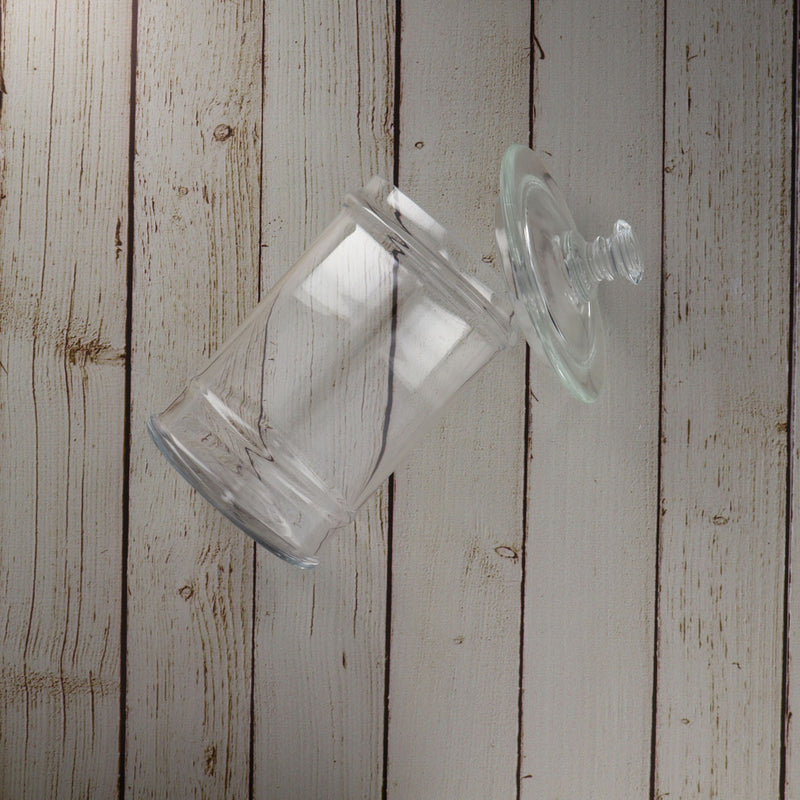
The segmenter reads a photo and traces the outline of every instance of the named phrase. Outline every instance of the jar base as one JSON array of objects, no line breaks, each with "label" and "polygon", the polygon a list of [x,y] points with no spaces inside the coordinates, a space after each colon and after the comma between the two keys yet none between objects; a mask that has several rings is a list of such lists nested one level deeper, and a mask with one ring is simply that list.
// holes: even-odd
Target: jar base
[{"label": "jar base", "polygon": [[146,425],[150,436],[171,465],[193,488],[240,529],[276,555],[295,566],[308,570],[320,563],[315,554],[330,531],[352,521],[352,514],[321,492],[321,488],[299,478],[292,464],[284,464],[264,452],[256,437],[247,437],[241,427],[231,424],[229,415],[208,402],[203,391],[190,386],[185,393],[162,414],[151,416]]},{"label": "jar base", "polygon": [[216,476],[201,464],[188,457],[186,449],[177,443],[173,436],[162,427],[157,417],[153,416],[147,421],[147,429],[154,442],[173,468],[202,496],[240,529],[280,558],[299,568],[308,569],[317,566],[319,562],[318,558],[301,556],[293,552],[284,545],[284,540],[270,527],[243,509],[233,496],[231,490],[218,480]]}]

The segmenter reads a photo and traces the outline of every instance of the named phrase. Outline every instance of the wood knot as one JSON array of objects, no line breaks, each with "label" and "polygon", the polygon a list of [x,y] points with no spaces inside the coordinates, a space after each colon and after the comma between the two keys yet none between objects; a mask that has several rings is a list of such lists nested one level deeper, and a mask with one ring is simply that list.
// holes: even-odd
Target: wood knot
[{"label": "wood knot", "polygon": [[495,547],[494,550],[500,557],[510,559],[516,561],[519,557],[517,550],[511,547],[500,545],[502,546]]},{"label": "wood knot", "polygon": [[204,773],[209,776],[214,776],[217,763],[217,748],[213,745],[208,745],[204,751]]},{"label": "wood knot", "polygon": [[125,360],[125,353],[114,348],[107,342],[103,341],[98,337],[88,340],[78,336],[67,335],[64,345],[64,355],[67,361],[74,365],[84,367],[89,363],[102,364],[123,364]]},{"label": "wood knot", "polygon": [[192,586],[187,584],[178,589],[178,593],[181,597],[183,599],[187,601],[193,596],[194,590]]},{"label": "wood knot", "polygon": [[234,135],[234,129],[230,126],[226,124],[219,124],[214,128],[213,137],[216,141],[221,142],[225,141]]}]

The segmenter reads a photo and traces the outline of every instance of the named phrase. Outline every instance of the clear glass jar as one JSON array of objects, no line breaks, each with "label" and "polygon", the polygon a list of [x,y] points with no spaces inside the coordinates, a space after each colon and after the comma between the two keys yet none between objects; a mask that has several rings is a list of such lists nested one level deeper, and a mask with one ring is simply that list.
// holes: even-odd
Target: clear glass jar
[{"label": "clear glass jar", "polygon": [[[552,316],[538,289],[518,284],[536,278],[536,265],[567,271],[585,251],[569,217],[569,238],[549,216],[547,244],[557,255],[514,252],[532,241],[527,225],[542,219],[542,198],[554,198],[555,185],[530,150],[513,147],[506,156],[498,212],[498,239],[512,290],[510,298],[493,293],[458,269],[465,256],[440,225],[394,186],[377,177],[345,199],[342,211],[262,301],[201,374],[193,378],[178,399],[147,423],[152,436],[168,460],[204,497],[253,538],[293,564],[306,568],[318,564],[317,551],[329,532],[351,522],[358,509],[399,464],[406,452],[447,403],[496,353],[516,341],[516,322],[528,337],[543,336],[541,314]],[[508,184],[535,176],[540,189],[527,187],[517,199]],[[591,280],[586,293],[567,300],[579,311],[593,301]],[[534,213],[523,226],[511,231],[504,210],[512,215]],[[535,311],[525,307],[533,292],[539,292]],[[562,236],[554,243],[551,228]]]}]

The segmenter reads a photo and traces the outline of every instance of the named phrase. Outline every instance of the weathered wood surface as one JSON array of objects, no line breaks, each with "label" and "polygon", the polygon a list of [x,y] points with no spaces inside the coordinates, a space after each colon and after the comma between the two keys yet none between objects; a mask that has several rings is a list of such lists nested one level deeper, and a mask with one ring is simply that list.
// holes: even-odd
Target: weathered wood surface
[{"label": "weathered wood surface", "polygon": [[[351,526],[338,530],[324,546],[321,566],[303,575],[260,548],[257,555],[254,637],[253,795],[258,798],[380,797],[383,776],[384,695],[388,514],[388,494],[385,488],[368,502]],[[373,173],[392,179],[394,143],[392,127],[394,96],[394,7],[383,2],[282,1],[268,4],[264,24],[264,110],[262,225],[263,290],[275,283],[338,212],[345,192],[361,186]],[[386,402],[385,371],[378,375],[350,374],[359,405],[351,409],[353,419],[359,418],[363,385],[369,386],[365,408],[379,419]],[[303,362],[298,365],[298,380],[284,379],[289,392],[307,384]],[[344,452],[348,442],[315,439],[310,441],[315,449],[337,447]],[[296,342],[300,363],[308,352],[307,341]]]},{"label": "weathered wood surface", "polygon": [[537,3],[533,146],[547,156],[584,236],[608,235],[619,216],[630,222],[641,241],[646,272],[640,287],[616,284],[600,288],[609,353],[605,392],[590,408],[563,397],[563,389],[540,361],[531,364],[531,387],[538,399],[530,408],[525,576],[521,772],[523,798],[593,797],[645,798],[649,790],[655,559],[658,497],[659,351],[663,14],[660,5],[621,0],[589,14],[585,3],[545,2]]},{"label": "weathered wood surface", "polygon": [[[800,661],[796,639],[800,617],[800,600],[797,590],[793,588],[793,575],[800,560],[800,543],[794,534],[800,514],[800,441],[796,433],[799,424],[797,396],[799,389],[797,347],[793,346],[789,354],[792,381],[787,430],[790,465],[788,493],[789,502],[787,512],[789,516],[787,550],[787,572],[789,593],[786,598],[788,614],[784,636],[785,687],[783,717],[785,736],[785,798],[794,798],[800,794],[800,744],[795,716],[800,688]],[[791,225],[794,233],[792,259],[792,296],[793,316],[792,343],[797,342],[800,334],[800,317],[798,313],[798,295],[800,285],[797,267],[800,250],[797,235],[799,221],[797,195],[800,188],[800,177],[796,166],[792,181],[793,198]],[[797,125],[798,96],[795,82],[794,115],[794,159],[797,166],[798,152]],[[798,20],[795,20],[795,42],[798,34]]]},{"label": "weathered wood surface", "polygon": [[261,2],[184,4],[142,0],[138,4],[133,230],[131,454],[130,527],[127,566],[127,678],[124,794],[129,797],[246,797],[249,791],[253,572],[253,544],[200,498],[155,452],[143,426],[147,416],[170,402],[243,318],[258,298],[259,252],[258,208],[261,140]]},{"label": "weathered wood surface", "polygon": [[[796,326],[793,241],[796,12],[788,0],[649,4],[615,0],[597,8],[564,0],[531,3],[305,2],[2,0],[0,12],[0,797],[507,798],[790,798],[799,793],[800,755],[792,712],[797,703],[797,602],[786,557],[798,559],[789,513],[796,501],[796,405],[789,382]],[[630,219],[642,240],[647,272],[641,287],[604,287],[610,358],[607,390],[594,408],[573,404],[533,358],[527,395],[522,345],[490,365],[355,521],[328,543],[315,573],[298,573],[259,549],[195,495],[166,465],[144,433],[145,417],[170,401],[337,210],[344,191],[381,172],[452,228],[476,254],[468,269],[499,288],[491,226],[499,160],[506,145],[530,137],[545,154],[585,234],[607,233],[616,216]]]},{"label": "weathered wood surface", "polygon": [[113,797],[117,792],[120,713],[120,629],[124,467],[126,267],[130,18],[124,6],[111,2],[34,3],[8,0],[2,4],[2,108],[0,112],[0,702],[0,797]]},{"label": "weathered wood surface", "polygon": [[669,3],[667,16],[665,69],[664,320],[662,406],[662,479],[656,717],[655,788],[656,795],[778,798],[780,789],[783,667],[783,612],[786,539],[788,376],[791,269],[792,3],[719,3]]},{"label": "weathered wood surface", "polygon": [[[393,524],[387,785],[387,798],[514,796],[517,779],[517,715],[524,450],[525,352],[522,345],[493,361],[458,400],[395,477]],[[466,14],[462,2],[429,3],[405,0],[402,5],[399,114],[399,186],[463,240],[475,259],[464,268],[474,275],[481,266],[496,286],[502,285],[498,269],[481,261],[494,255],[493,228],[499,161],[509,143],[527,140],[529,119],[529,9],[526,3],[471,4]]]}]

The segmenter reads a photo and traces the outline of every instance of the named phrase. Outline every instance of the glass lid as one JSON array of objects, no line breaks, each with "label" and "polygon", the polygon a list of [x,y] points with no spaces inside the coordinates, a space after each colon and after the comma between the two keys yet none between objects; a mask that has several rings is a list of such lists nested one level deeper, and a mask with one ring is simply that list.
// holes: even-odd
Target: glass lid
[{"label": "glass lid", "polygon": [[629,225],[619,219],[610,238],[600,237],[588,244],[579,233],[561,192],[545,166],[533,151],[520,145],[511,145],[502,161],[496,217],[496,236],[515,308],[515,321],[533,349],[544,353],[571,393],[585,402],[595,401],[602,386],[605,369],[605,343],[597,296],[598,283],[622,275],[635,284],[641,279],[642,267],[637,241]]}]

